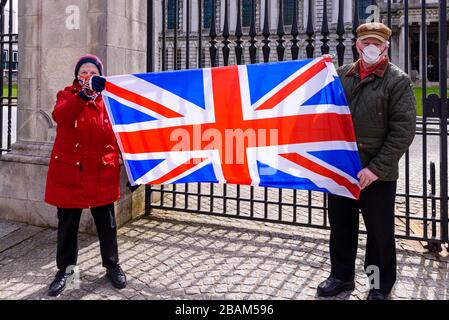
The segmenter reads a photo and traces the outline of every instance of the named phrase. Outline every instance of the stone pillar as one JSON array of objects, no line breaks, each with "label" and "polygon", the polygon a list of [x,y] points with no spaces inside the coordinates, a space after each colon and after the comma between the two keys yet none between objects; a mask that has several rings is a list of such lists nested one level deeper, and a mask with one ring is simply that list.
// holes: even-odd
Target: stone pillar
[{"label": "stone pillar", "polygon": [[[49,157],[55,136],[55,125],[51,118],[57,92],[73,82],[74,65],[78,57],[86,53],[96,54],[104,61],[106,75],[140,72],[146,72],[146,0],[32,0],[19,2],[19,65],[18,136],[12,152],[0,158],[0,218],[18,221],[40,226],[57,226],[56,209],[43,202]],[[122,170],[121,200],[116,204],[117,222],[122,225],[143,209],[143,187],[138,194],[131,195],[125,186],[127,179],[124,170]],[[81,223],[81,231],[94,231],[94,226],[90,214],[84,214]]]}]

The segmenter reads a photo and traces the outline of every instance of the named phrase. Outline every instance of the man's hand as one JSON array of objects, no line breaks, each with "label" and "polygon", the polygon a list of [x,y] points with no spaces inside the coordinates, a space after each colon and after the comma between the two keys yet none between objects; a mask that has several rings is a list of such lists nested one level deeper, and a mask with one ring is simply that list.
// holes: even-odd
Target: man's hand
[{"label": "man's hand", "polygon": [[374,182],[379,179],[374,173],[367,168],[365,168],[359,172],[357,176],[359,178],[360,182],[360,186],[362,190],[366,188]]}]

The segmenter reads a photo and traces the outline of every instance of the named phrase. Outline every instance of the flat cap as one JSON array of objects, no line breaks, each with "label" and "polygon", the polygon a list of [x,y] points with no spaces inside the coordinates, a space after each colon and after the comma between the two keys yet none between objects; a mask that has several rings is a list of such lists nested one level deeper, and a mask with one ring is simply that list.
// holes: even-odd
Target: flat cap
[{"label": "flat cap", "polygon": [[362,40],[367,38],[372,37],[376,38],[384,42],[389,41],[390,38],[392,34],[392,30],[384,24],[379,22],[370,22],[372,23],[367,23],[360,25],[357,29],[357,35],[359,40]]}]

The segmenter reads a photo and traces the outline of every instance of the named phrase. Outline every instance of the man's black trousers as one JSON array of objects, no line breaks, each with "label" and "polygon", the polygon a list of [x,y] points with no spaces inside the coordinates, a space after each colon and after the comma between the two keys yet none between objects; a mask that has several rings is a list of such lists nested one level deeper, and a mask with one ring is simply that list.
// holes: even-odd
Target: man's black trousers
[{"label": "man's black trousers", "polygon": [[[331,268],[331,276],[344,281],[352,281],[355,276],[355,262],[358,245],[359,225],[359,208],[363,217],[367,232],[367,240],[365,258],[365,270],[368,275],[373,275],[372,270],[379,269],[380,291],[387,295],[391,290],[396,280],[396,270],[397,266],[394,227],[395,198],[397,182],[381,182],[377,181],[364,190],[363,189],[359,201],[334,195],[329,195],[329,218],[331,229],[330,246]],[[367,268],[372,265],[375,269]]]}]

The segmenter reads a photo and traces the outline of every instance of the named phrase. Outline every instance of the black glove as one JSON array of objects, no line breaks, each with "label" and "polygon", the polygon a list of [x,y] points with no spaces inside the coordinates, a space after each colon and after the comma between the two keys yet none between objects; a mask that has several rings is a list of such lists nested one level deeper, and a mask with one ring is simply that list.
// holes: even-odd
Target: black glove
[{"label": "black glove", "polygon": [[131,186],[130,182],[129,181],[126,185],[128,188],[132,193],[136,191],[136,190],[140,188],[140,185],[135,186]]},{"label": "black glove", "polygon": [[105,89],[106,79],[102,77],[98,76],[93,76],[91,80],[91,85],[92,89],[96,92],[101,92]]},{"label": "black glove", "polygon": [[85,90],[83,90],[79,92],[78,95],[79,97],[85,101],[90,101],[91,99],[91,97],[87,96],[85,92],[83,91]]}]

